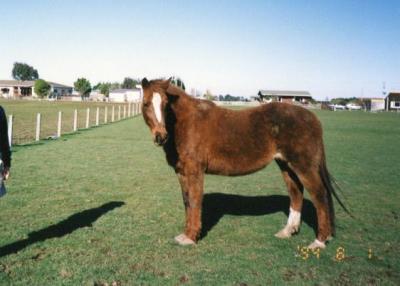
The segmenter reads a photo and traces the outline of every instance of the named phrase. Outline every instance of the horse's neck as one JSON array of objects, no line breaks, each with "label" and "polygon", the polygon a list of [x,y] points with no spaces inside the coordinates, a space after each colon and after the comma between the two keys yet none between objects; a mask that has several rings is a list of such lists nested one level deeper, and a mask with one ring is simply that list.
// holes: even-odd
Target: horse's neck
[{"label": "horse's neck", "polygon": [[179,91],[179,95],[178,93],[174,94],[171,94],[171,98],[170,103],[169,103],[174,114],[177,119],[180,118],[185,117],[189,112],[193,111],[193,109],[195,105],[195,99],[191,98],[189,95],[182,91]]}]

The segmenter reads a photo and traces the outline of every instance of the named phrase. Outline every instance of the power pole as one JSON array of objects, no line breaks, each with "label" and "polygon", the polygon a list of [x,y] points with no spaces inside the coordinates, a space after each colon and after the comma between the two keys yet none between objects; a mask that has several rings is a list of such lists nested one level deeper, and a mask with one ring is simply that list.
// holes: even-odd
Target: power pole
[{"label": "power pole", "polygon": [[385,101],[385,110],[388,111],[389,109],[389,101],[386,97],[386,84],[385,80],[382,84],[382,94]]}]

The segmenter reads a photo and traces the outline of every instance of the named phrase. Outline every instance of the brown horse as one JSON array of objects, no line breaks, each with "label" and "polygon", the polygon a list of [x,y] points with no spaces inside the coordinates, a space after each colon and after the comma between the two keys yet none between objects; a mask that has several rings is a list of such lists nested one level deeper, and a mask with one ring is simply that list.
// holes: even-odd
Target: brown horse
[{"label": "brown horse", "polygon": [[324,248],[326,242],[334,232],[334,210],[332,194],[337,198],[326,165],[321,124],[313,113],[301,107],[283,103],[272,103],[238,111],[222,108],[209,101],[192,98],[168,80],[155,80],[149,81],[145,78],[142,82],[144,96],[142,110],[145,122],[150,127],[154,142],[158,145],[163,146],[168,163],[175,169],[181,186],[186,215],[185,232],[174,238],[178,243],[184,245],[195,243],[201,231],[201,220],[204,174],[214,174],[231,176],[246,175],[262,169],[274,159],[280,168],[290,196],[290,210],[286,226],[275,235],[280,238],[287,238],[299,231],[303,198],[303,185],[309,192],[317,212],[318,224],[317,238],[310,244],[308,248]]}]

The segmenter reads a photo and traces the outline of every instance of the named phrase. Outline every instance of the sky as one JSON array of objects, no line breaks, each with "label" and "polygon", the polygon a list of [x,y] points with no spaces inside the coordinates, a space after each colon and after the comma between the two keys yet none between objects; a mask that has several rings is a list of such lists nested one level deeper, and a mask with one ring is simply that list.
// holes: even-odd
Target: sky
[{"label": "sky", "polygon": [[0,47],[0,79],[10,79],[13,62],[24,62],[36,68],[43,79],[70,85],[79,77],[85,77],[93,84],[102,81],[122,81],[124,77],[149,78],[180,76],[188,89],[195,88],[201,92],[208,90],[213,94],[230,94],[236,96],[253,96],[261,89],[307,90],[317,99],[340,97],[381,97],[384,82],[387,90],[400,90],[400,1],[351,1],[254,1],[89,1],[8,1],[0,0],[0,33],[2,40]]}]

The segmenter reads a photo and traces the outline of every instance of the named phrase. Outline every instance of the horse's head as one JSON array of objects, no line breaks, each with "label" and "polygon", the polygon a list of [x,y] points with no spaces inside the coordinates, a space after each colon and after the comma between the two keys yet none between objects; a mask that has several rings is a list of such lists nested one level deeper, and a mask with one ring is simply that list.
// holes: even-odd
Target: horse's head
[{"label": "horse's head", "polygon": [[168,139],[168,133],[166,129],[165,122],[165,111],[168,100],[166,92],[170,84],[170,80],[156,80],[148,81],[145,77],[142,81],[143,95],[143,99],[142,112],[144,119],[146,123],[149,127],[153,136],[153,140],[156,144],[160,146],[166,143]]}]

